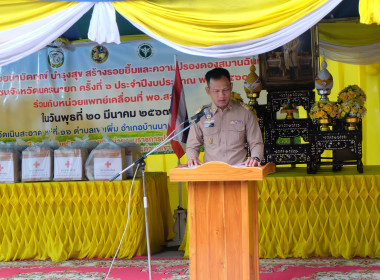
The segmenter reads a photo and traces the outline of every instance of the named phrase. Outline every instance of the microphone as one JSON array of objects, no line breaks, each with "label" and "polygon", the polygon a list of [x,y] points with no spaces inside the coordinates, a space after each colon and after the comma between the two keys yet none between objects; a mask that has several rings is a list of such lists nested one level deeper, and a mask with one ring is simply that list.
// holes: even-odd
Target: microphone
[{"label": "microphone", "polygon": [[200,118],[201,120],[201,117],[210,113],[210,109],[209,107],[205,107],[205,108],[190,118],[190,120],[195,120],[193,119],[197,120],[195,121],[196,123],[199,122]]}]

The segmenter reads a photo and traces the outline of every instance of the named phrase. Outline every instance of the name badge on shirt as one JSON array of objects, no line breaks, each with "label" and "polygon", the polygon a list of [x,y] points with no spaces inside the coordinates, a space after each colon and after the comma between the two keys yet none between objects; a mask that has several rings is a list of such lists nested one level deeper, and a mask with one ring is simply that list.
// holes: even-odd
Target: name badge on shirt
[{"label": "name badge on shirt", "polygon": [[216,120],[211,120],[211,119],[213,116],[212,109],[210,109],[209,113],[205,115],[206,120],[207,119],[204,124],[204,127],[214,127],[214,121]]},{"label": "name badge on shirt", "polygon": [[216,120],[211,120],[209,121],[205,121],[204,126],[204,127],[208,128],[206,127],[214,127],[214,121]]},{"label": "name badge on shirt", "polygon": [[205,117],[208,121],[209,120],[213,117],[213,114],[211,110],[210,111],[207,115],[206,113]]}]

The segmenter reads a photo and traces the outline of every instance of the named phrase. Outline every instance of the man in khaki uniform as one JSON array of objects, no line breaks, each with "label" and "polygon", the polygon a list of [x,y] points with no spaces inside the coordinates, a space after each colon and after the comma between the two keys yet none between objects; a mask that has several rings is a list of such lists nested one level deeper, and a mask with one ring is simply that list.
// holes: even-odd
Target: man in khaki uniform
[{"label": "man in khaki uniform", "polygon": [[[223,68],[216,68],[206,73],[207,88],[205,88],[207,93],[212,98],[212,103],[208,106],[211,113],[202,117],[200,121],[192,126],[189,133],[186,149],[187,159],[187,166],[193,166],[202,164],[199,158],[200,149],[203,144],[204,148],[204,162],[221,161],[233,165],[259,166],[260,162],[263,157],[263,144],[261,132],[257,121],[253,113],[248,107],[234,101],[230,100],[232,89],[229,71]],[[246,143],[248,143],[251,157],[247,157]]]}]

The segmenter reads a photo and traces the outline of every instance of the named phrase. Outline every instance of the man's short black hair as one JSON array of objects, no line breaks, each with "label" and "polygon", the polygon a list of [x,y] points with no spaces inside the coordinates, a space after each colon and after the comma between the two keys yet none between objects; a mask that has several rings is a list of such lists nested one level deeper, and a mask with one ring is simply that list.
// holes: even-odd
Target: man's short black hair
[{"label": "man's short black hair", "polygon": [[209,87],[210,79],[215,79],[217,80],[223,77],[229,78],[227,79],[230,81],[231,81],[230,76],[230,74],[228,70],[224,68],[218,68],[220,67],[216,68],[215,68],[207,72],[205,76],[207,84]]}]

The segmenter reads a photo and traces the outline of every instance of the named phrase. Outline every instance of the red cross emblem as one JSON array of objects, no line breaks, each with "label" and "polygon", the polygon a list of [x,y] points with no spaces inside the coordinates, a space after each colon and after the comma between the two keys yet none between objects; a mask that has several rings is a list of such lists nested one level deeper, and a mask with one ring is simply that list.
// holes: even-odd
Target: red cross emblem
[{"label": "red cross emblem", "polygon": [[111,165],[111,164],[108,160],[105,164],[107,167],[108,169]]},{"label": "red cross emblem", "polygon": [[36,167],[34,168],[38,168],[39,164],[40,165],[37,161],[32,165]]},{"label": "red cross emblem", "polygon": [[70,162],[68,160],[65,164],[67,167],[68,169],[70,166]]}]

